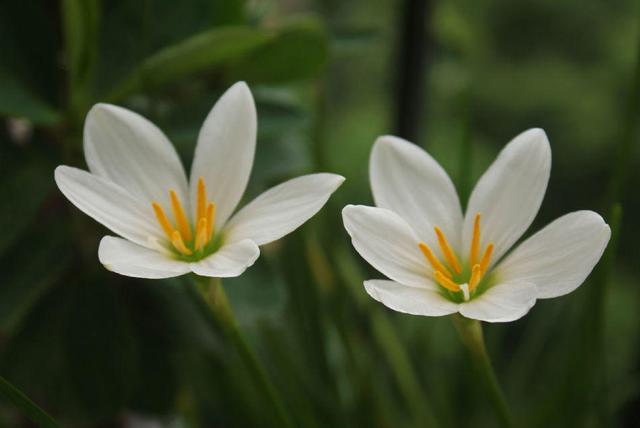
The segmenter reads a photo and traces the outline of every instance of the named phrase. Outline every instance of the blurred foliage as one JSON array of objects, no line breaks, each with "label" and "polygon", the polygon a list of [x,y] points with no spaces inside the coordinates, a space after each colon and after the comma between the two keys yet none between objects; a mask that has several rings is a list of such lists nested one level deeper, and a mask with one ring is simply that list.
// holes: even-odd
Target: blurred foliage
[{"label": "blurred foliage", "polygon": [[[371,203],[366,164],[375,137],[393,131],[391,122],[401,1],[368,1],[118,0],[0,1],[0,6],[0,193],[0,373],[60,421],[62,426],[137,426],[152,419],[166,426],[274,426],[266,401],[256,391],[233,347],[194,303],[189,276],[167,281],[134,280],[109,273],[97,261],[97,243],[106,231],[67,202],[53,185],[53,170],[59,163],[85,167],[81,146],[82,124],[87,110],[98,101],[116,102],[147,116],[167,133],[188,166],[200,124],[219,95],[235,80],[248,80],[258,104],[259,134],[255,166],[246,198],[293,175],[318,169],[340,173],[349,179],[318,216],[292,235],[265,248],[259,262],[243,276],[224,282],[233,308],[299,426],[470,426],[495,427],[495,418],[449,320],[414,317],[392,313],[365,296],[361,280],[380,276],[354,254],[342,229],[339,210],[346,203]],[[632,0],[610,3],[570,0],[481,1],[445,0],[434,3],[429,28],[433,41],[424,97],[426,108],[420,141],[449,171],[464,192],[508,140],[523,129],[539,125],[547,131],[553,147],[553,169],[549,189],[533,231],[562,213],[583,208],[609,213],[607,191],[613,172],[625,161],[630,172],[619,197],[624,213],[611,281],[598,272],[572,296],[538,303],[527,317],[507,325],[485,325],[489,350],[520,427],[635,426],[635,409],[640,401],[640,324],[637,253],[640,175],[638,150],[616,158],[622,140],[637,148],[639,115],[630,106],[640,95],[632,92],[639,37],[640,6]],[[0,425],[26,426],[22,415],[7,401],[0,401]],[[585,354],[595,348],[602,356],[594,359]],[[467,147],[471,155],[460,157],[461,147]]]}]

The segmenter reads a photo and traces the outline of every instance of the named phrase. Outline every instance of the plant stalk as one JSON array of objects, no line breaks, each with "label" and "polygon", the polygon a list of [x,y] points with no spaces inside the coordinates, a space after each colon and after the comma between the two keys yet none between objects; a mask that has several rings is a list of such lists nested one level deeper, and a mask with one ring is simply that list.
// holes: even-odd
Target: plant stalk
[{"label": "plant stalk", "polygon": [[479,321],[466,318],[458,314],[452,316],[454,325],[459,334],[462,341],[468,350],[472,360],[487,390],[490,399],[502,426],[508,428],[515,426],[506,400],[503,392],[499,384],[494,370],[487,352],[484,340],[481,323]]},{"label": "plant stalk", "polygon": [[4,396],[23,412],[24,415],[41,428],[59,428],[60,426],[54,419],[38,406],[30,399],[26,395],[20,391],[8,381],[4,377],[0,376],[0,395]]},{"label": "plant stalk", "polygon": [[198,288],[203,298],[207,304],[212,314],[228,338],[236,349],[252,376],[257,386],[270,403],[274,411],[279,427],[293,428],[292,423],[279,394],[257,356],[242,333],[238,325],[232,308],[219,278],[207,278],[199,277]]}]

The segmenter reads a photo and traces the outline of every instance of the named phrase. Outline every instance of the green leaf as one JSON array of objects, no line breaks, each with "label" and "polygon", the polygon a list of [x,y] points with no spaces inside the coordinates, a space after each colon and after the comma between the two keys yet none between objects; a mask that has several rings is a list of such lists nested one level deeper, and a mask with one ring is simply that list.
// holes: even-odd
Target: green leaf
[{"label": "green leaf", "polygon": [[24,414],[41,428],[56,428],[59,426],[55,420],[39,407],[25,395],[3,377],[0,375],[0,393],[22,410]]},{"label": "green leaf", "polygon": [[4,196],[5,204],[0,211],[0,228],[3,232],[0,236],[0,255],[13,243],[30,224],[42,206],[43,202],[53,185],[52,171],[43,164],[32,159],[18,167],[9,169],[7,165],[3,165],[3,175],[0,179],[0,192]]},{"label": "green leaf", "polygon": [[161,50],[145,60],[120,82],[107,98],[113,102],[138,91],[151,89],[212,68],[236,59],[256,48],[263,45],[273,37],[271,32],[239,26],[223,27],[204,32]]},{"label": "green leaf", "polygon": [[321,21],[313,17],[303,17],[289,22],[277,31],[277,36],[268,43],[253,52],[236,63],[228,70],[227,75],[235,80],[246,80],[252,83],[276,83],[308,78],[316,76],[322,69],[328,59],[328,36]]},{"label": "green leaf", "polygon": [[66,58],[69,75],[69,86],[71,106],[77,113],[83,112],[84,103],[88,102],[88,93],[92,80],[98,44],[99,21],[100,9],[98,0],[64,0],[62,4],[62,11]]},{"label": "green leaf", "polygon": [[29,233],[0,260],[0,268],[3,273],[2,287],[0,287],[0,328],[4,334],[11,331],[23,320],[39,299],[60,277],[66,268],[70,265],[72,257],[68,247],[65,242],[64,229],[59,223],[46,222]]},{"label": "green leaf", "polygon": [[31,93],[18,81],[0,73],[0,115],[4,115],[14,117],[26,118],[36,124],[43,125],[51,125],[57,123],[60,119],[60,115],[43,101]]}]

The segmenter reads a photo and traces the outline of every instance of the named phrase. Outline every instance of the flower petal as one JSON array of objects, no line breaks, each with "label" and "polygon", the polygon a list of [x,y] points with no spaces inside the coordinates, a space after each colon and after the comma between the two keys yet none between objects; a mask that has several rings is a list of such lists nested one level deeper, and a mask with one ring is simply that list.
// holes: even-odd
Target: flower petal
[{"label": "flower petal", "polygon": [[55,171],[55,180],[62,193],[77,207],[92,218],[119,235],[137,244],[150,248],[149,237],[164,241],[163,233],[154,218],[151,205],[140,202],[121,187],[105,179],[79,169],[66,166],[58,166]]},{"label": "flower petal", "polygon": [[373,148],[370,161],[370,181],[375,202],[378,207],[389,209],[397,213],[409,223],[421,238],[434,249],[438,248],[434,225],[440,227],[447,237],[454,250],[459,251],[463,216],[458,196],[452,181],[442,167],[423,149],[405,140],[391,136],[383,136],[378,138]]},{"label": "flower petal", "polygon": [[197,194],[197,184],[199,177],[203,178],[206,186],[208,199],[216,203],[216,222],[218,227],[222,227],[237,205],[246,187],[252,167],[255,149],[257,122],[254,100],[248,86],[243,82],[238,82],[225,92],[209,113],[200,131],[190,176],[192,206],[196,206]]},{"label": "flower petal", "polygon": [[463,236],[463,249],[469,252],[473,233],[473,224],[476,213],[481,213],[481,225],[480,244],[482,249],[490,242],[494,242],[493,261],[499,260],[522,235],[530,225],[537,213],[545,193],[550,173],[551,157],[549,142],[543,129],[532,129],[522,133],[513,139],[501,152],[497,158],[480,179],[471,195],[466,213]]},{"label": "flower petal", "polygon": [[243,239],[250,239],[258,245],[262,245],[278,239],[299,227],[322,208],[332,193],[343,183],[344,177],[334,174],[320,173],[298,177],[280,184],[264,192],[234,215],[225,228],[225,239],[229,242],[236,242]]},{"label": "flower petal", "polygon": [[538,288],[538,298],[551,298],[569,293],[582,284],[603,254],[611,234],[610,228],[597,213],[590,211],[578,211],[560,217],[532,236],[520,245],[502,262],[496,267],[495,274],[499,281],[510,282],[516,281],[534,283]]},{"label": "flower petal", "polygon": [[395,281],[383,280],[369,280],[364,282],[365,289],[369,295],[389,308],[396,311],[414,315],[435,316],[441,316],[450,314],[458,311],[458,305],[450,301],[445,298],[435,290],[406,286]]},{"label": "flower petal", "polygon": [[179,276],[184,274],[190,272],[189,264],[183,261],[175,260],[164,254],[158,251],[143,247],[121,238],[106,236],[101,239],[98,253],[100,262],[109,270],[119,274],[132,277],[153,279],[168,278]]},{"label": "flower petal", "polygon": [[212,277],[235,277],[241,274],[256,261],[260,253],[258,246],[252,240],[246,239],[241,241],[224,245],[217,251],[208,257],[200,261],[191,263],[191,270],[198,275]]},{"label": "flower petal", "polygon": [[411,286],[432,289],[436,288],[429,279],[432,274],[418,247],[419,238],[406,221],[397,214],[387,209],[372,207],[348,205],[342,211],[344,225],[352,240],[353,246],[363,258],[379,271],[388,277],[398,282]]},{"label": "flower petal", "polygon": [[131,195],[143,198],[149,202],[156,200],[164,206],[170,206],[168,193],[170,189],[175,190],[181,199],[187,197],[187,181],[183,166],[174,147],[161,130],[148,120],[140,115],[124,108],[107,104],[96,104],[87,115],[84,130],[84,154],[89,169],[93,174],[105,178],[127,190]]},{"label": "flower petal", "polygon": [[489,322],[508,322],[516,320],[525,315],[535,303],[537,294],[537,289],[534,284],[523,282],[502,282],[490,288],[481,295],[467,302],[460,304],[459,310],[462,315],[468,318]]}]

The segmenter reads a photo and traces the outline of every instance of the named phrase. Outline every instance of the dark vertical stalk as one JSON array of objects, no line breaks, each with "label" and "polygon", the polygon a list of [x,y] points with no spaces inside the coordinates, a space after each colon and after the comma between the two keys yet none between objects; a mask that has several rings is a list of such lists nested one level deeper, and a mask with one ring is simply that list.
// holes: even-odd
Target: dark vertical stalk
[{"label": "dark vertical stalk", "polygon": [[583,414],[601,426],[609,425],[610,412],[606,398],[606,353],[604,347],[605,339],[604,335],[605,309],[608,287],[614,267],[623,211],[621,203],[628,174],[629,166],[635,146],[640,142],[640,127],[637,122],[640,115],[640,20],[638,20],[637,30],[636,61],[628,92],[629,96],[627,107],[622,122],[622,129],[610,179],[606,202],[607,218],[612,230],[612,237],[602,259],[593,275],[594,281],[589,290],[584,315],[585,353],[591,357],[583,362],[588,375],[583,381],[588,382],[585,392],[588,398],[586,408],[591,411]]},{"label": "dark vertical stalk", "polygon": [[400,33],[398,39],[398,66],[396,72],[396,86],[395,133],[399,136],[415,142],[419,137],[420,125],[423,121],[424,113],[425,74],[431,43],[431,36],[427,25],[430,20],[432,8],[432,0],[404,0],[398,26]]},{"label": "dark vertical stalk", "polygon": [[471,141],[471,109],[472,111],[470,90],[467,90],[461,98],[461,127],[461,131],[460,140],[457,185],[460,201],[464,210],[466,210],[466,206],[471,192],[472,186],[471,182],[473,167],[473,149]]}]

